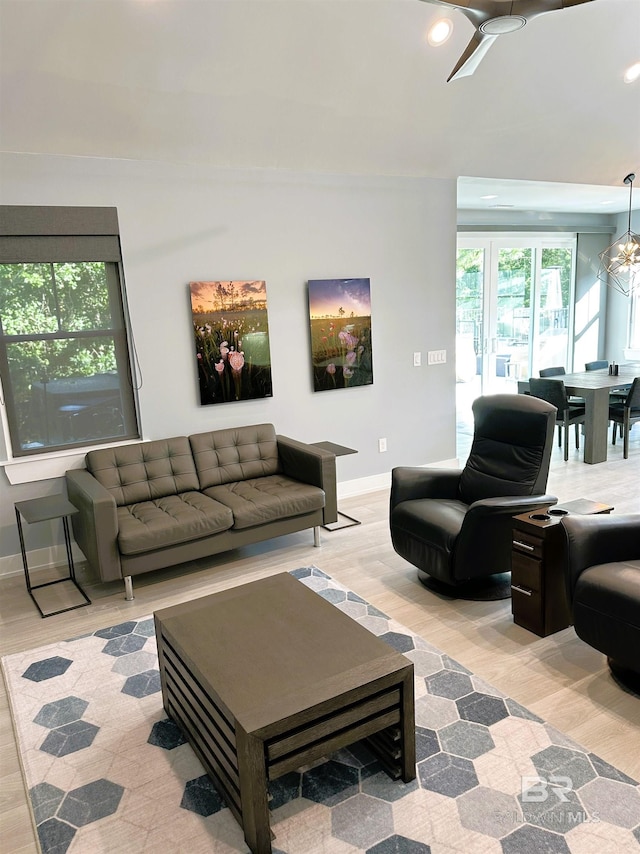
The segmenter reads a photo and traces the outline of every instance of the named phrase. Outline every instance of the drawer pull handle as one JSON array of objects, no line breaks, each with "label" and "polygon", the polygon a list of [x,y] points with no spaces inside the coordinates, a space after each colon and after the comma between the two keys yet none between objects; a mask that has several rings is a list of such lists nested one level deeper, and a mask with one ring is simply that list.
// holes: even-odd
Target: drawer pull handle
[{"label": "drawer pull handle", "polygon": [[527,596],[532,596],[533,591],[515,584],[511,584],[511,589],[521,593]]},{"label": "drawer pull handle", "polygon": [[531,552],[535,551],[535,547],[531,545],[518,540],[513,540],[513,545],[524,549]]}]

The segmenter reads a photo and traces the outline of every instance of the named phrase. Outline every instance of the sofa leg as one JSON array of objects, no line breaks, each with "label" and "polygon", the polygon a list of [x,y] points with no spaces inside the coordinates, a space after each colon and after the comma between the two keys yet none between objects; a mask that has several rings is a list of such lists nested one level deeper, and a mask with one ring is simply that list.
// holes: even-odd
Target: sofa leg
[{"label": "sofa leg", "polygon": [[320,526],[314,526],[314,545],[315,547],[319,547],[321,546],[320,537]]},{"label": "sofa leg", "polygon": [[133,591],[132,578],[133,577],[129,576],[124,577],[125,589],[125,601],[133,601],[135,597],[134,596]]}]

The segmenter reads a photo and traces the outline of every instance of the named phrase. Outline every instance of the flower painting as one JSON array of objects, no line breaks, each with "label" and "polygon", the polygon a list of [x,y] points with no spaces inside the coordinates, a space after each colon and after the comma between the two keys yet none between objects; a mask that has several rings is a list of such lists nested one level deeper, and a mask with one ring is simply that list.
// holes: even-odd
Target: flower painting
[{"label": "flower painting", "polygon": [[267,313],[266,281],[197,281],[189,283],[201,405],[205,405],[268,397],[272,395],[271,365]]},{"label": "flower painting", "polygon": [[366,278],[309,280],[309,305],[314,391],[319,391],[373,384],[371,337],[370,279]]}]

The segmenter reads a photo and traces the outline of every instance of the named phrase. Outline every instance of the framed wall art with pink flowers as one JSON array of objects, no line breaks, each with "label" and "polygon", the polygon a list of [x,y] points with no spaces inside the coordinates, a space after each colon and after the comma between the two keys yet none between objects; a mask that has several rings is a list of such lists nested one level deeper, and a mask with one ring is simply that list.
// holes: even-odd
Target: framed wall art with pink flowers
[{"label": "framed wall art with pink flowers", "polygon": [[370,282],[369,278],[345,278],[345,279],[308,280],[312,362],[314,391],[322,391],[373,384],[373,375],[371,337],[371,315]]},{"label": "framed wall art with pink flowers", "polygon": [[266,282],[261,280],[237,280],[233,281],[194,281],[189,284],[201,405],[206,405],[269,397],[273,394],[267,311]]}]

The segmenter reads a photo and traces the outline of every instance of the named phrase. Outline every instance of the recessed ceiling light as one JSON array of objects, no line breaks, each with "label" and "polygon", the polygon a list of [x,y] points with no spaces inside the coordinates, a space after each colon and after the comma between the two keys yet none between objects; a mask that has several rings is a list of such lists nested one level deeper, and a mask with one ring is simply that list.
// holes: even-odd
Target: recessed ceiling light
[{"label": "recessed ceiling light", "polygon": [[450,36],[453,30],[453,24],[451,20],[446,18],[443,18],[436,21],[431,27],[428,32],[427,38],[430,45],[437,46],[444,44]]},{"label": "recessed ceiling light", "polygon": [[629,83],[635,82],[640,76],[640,62],[637,62],[632,65],[625,71],[623,76],[624,82]]},{"label": "recessed ceiling light", "polygon": [[602,205],[610,205],[614,203],[614,201],[612,200],[603,200],[599,203]]},{"label": "recessed ceiling light", "polygon": [[487,195],[481,196],[481,199],[485,200],[489,200],[497,198],[498,196],[494,194],[491,194]]}]

